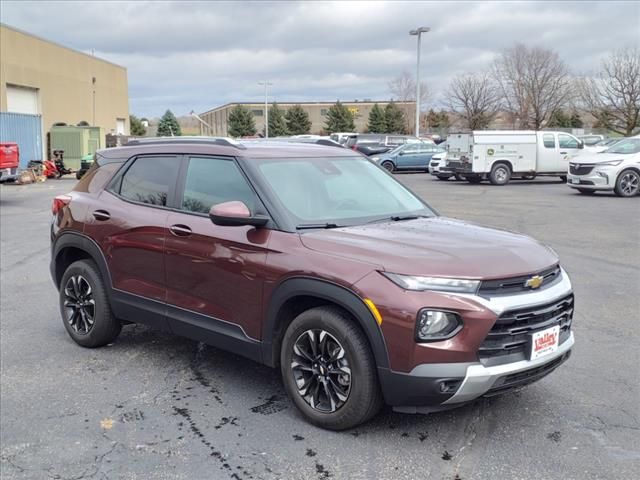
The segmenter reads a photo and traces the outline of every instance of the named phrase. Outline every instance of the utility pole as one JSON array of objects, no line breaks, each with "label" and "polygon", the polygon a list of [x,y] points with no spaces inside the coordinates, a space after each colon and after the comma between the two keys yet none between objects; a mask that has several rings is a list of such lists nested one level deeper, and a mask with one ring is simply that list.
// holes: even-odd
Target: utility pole
[{"label": "utility pole", "polygon": [[264,114],[265,124],[265,138],[269,138],[268,131],[268,87],[273,85],[273,83],[271,83],[266,80],[262,82],[258,82],[258,85],[264,85],[264,92],[265,98],[264,102],[265,106]]},{"label": "utility pole", "polygon": [[421,34],[426,33],[430,31],[430,27],[420,27],[408,33],[413,36],[417,36],[417,60],[416,83],[416,111],[415,132],[415,136],[419,138],[420,120],[420,61],[421,39]]}]

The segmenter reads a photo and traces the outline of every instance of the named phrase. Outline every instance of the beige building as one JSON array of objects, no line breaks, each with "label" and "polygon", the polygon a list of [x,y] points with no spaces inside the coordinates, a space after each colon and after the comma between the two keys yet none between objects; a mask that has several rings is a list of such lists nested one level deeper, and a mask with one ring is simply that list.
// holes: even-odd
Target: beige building
[{"label": "beige building", "polygon": [[129,134],[129,114],[127,72],[126,68],[87,54],[60,45],[5,25],[0,25],[0,112],[10,112],[22,114],[41,115],[42,135],[46,134],[54,123],[63,122],[73,126],[84,120],[91,125],[101,127],[105,133]]},{"label": "beige building", "polygon": [[[200,125],[200,135],[223,136],[228,136],[228,118],[231,111],[236,105],[240,104],[252,112],[254,116],[257,132],[262,132],[265,124],[265,108],[264,103],[230,103],[199,114],[200,118],[208,125]],[[278,107],[285,111],[296,105],[300,105],[309,115],[309,119],[312,124],[310,133],[315,134],[325,133],[326,116],[329,109],[335,102],[277,102]],[[369,114],[375,102],[383,109],[389,102],[388,100],[382,101],[356,101],[349,102],[340,102],[354,114],[354,122],[357,132],[366,132]],[[415,117],[415,102],[394,102],[403,109],[410,125]]]}]

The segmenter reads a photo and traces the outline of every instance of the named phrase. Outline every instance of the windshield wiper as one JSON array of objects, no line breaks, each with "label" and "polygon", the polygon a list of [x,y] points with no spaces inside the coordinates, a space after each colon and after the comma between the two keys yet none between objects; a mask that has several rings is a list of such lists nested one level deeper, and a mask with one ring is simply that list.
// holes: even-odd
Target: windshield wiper
[{"label": "windshield wiper", "polygon": [[340,228],[341,226],[335,223],[318,223],[316,224],[301,224],[296,226],[297,231],[298,230],[309,229],[325,229]]},{"label": "windshield wiper", "polygon": [[422,215],[409,214],[405,215],[398,215],[387,217],[377,219],[367,222],[368,224],[373,223],[378,223],[392,221],[396,222],[399,221],[412,220],[422,218],[430,218],[426,215]]}]

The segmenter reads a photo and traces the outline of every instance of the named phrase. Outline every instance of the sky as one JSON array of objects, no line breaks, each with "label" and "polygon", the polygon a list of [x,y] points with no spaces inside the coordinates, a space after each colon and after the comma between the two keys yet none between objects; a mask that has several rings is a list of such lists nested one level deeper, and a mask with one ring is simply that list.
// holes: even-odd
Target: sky
[{"label": "sky", "polygon": [[416,74],[416,37],[408,35],[409,30],[424,25],[432,29],[422,36],[421,75],[431,91],[429,106],[440,108],[444,91],[453,75],[486,69],[498,53],[518,42],[555,50],[575,74],[594,73],[602,59],[618,47],[640,45],[640,2],[508,2],[403,2],[399,1],[311,2],[238,2],[48,1],[0,0],[0,22],[56,42],[127,67],[131,112],[140,116],[159,116],[169,108],[177,115],[206,111],[226,103],[238,101],[264,102],[264,88],[257,83],[267,78],[271,84],[268,101],[326,101],[364,99],[385,100],[390,98],[389,81],[405,71]]}]

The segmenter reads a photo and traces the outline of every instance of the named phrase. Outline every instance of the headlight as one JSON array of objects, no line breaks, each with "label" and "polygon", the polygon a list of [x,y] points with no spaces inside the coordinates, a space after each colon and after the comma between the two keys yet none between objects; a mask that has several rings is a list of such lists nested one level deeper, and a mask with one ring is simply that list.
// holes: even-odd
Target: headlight
[{"label": "headlight", "polygon": [[622,160],[613,160],[611,161],[601,162],[596,164],[596,167],[605,166],[616,166],[622,163],[624,161]]},{"label": "headlight", "polygon": [[402,288],[409,290],[421,291],[428,290],[459,293],[475,293],[479,286],[480,280],[471,280],[450,278],[411,276],[382,272],[389,279]]},{"label": "headlight", "polygon": [[430,341],[441,340],[449,338],[459,331],[462,325],[461,318],[455,313],[435,310],[423,309],[418,313],[416,328],[416,340],[421,341]]}]

